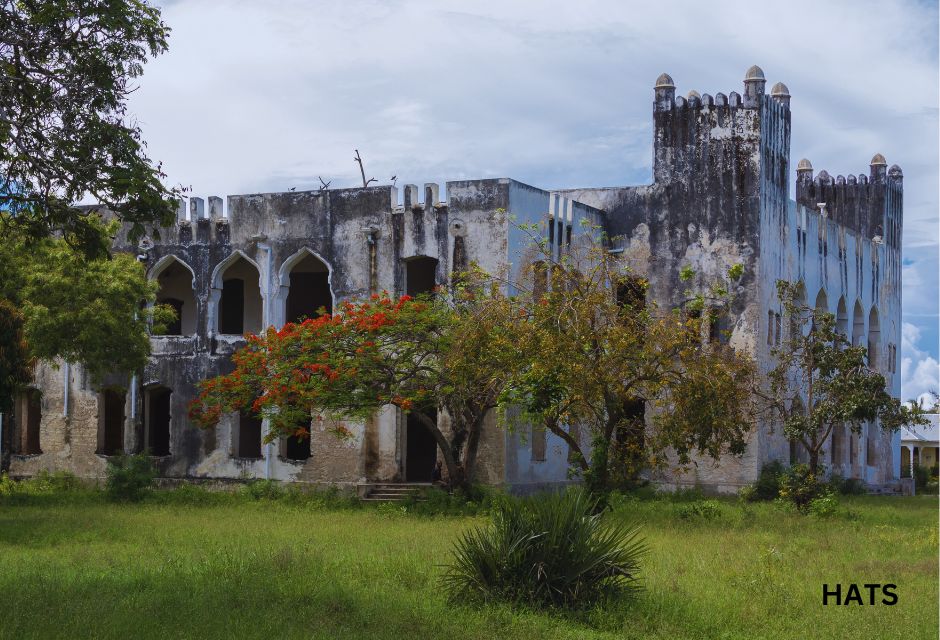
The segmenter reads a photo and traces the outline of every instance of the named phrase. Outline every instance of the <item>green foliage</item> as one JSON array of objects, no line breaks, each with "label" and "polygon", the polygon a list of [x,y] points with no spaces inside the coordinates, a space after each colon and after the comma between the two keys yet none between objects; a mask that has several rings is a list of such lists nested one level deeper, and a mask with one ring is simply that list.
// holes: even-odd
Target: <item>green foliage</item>
[{"label": "green foliage", "polygon": [[106,256],[110,245],[98,232],[88,211],[73,205],[89,195],[131,225],[130,236],[133,241],[143,233],[145,224],[170,224],[175,214],[174,194],[161,185],[162,173],[145,154],[140,128],[127,116],[127,101],[148,58],[165,52],[169,28],[160,21],[160,11],[141,0],[47,0],[43,2],[0,2],[0,145],[0,210],[11,213],[0,220],[0,233],[12,230],[15,235],[33,242],[57,234],[89,256]]},{"label": "green foliage", "polygon": [[245,484],[241,489],[242,494],[254,500],[275,500],[282,497],[285,492],[280,482],[275,480],[257,479],[259,480],[253,480]]},{"label": "green foliage", "polygon": [[106,474],[106,492],[110,499],[117,501],[126,501],[135,502],[141,500],[152,492],[157,475],[157,471],[149,455],[142,453],[141,454],[114,456],[108,459]]},{"label": "green foliage", "polygon": [[719,518],[722,513],[721,504],[716,500],[704,500],[679,505],[677,509],[677,514],[680,519],[687,520],[699,519],[712,520]]},{"label": "green foliage", "polygon": [[[141,304],[155,300],[157,283],[148,281],[143,266],[132,255],[121,254],[109,259],[87,259],[62,239],[41,239],[28,244],[20,238],[0,243],[0,297],[19,309],[24,319],[23,334],[31,358],[50,360],[61,358],[67,361],[83,363],[96,381],[109,372],[134,372],[144,365],[150,352],[148,333],[152,310],[143,308]],[[106,225],[93,216],[85,222],[105,237],[116,230],[114,224]]]},{"label": "green foliage", "polygon": [[479,485],[474,485],[468,490],[457,489],[451,492],[445,491],[437,487],[430,487],[420,495],[415,495],[406,504],[408,513],[417,515],[436,516],[471,516],[489,513],[494,504],[506,499],[505,495],[493,489]]},{"label": "green foliage", "polygon": [[6,498],[15,500],[35,496],[47,496],[75,492],[83,487],[75,475],[66,471],[60,471],[50,472],[46,470],[41,470],[32,478],[20,481],[15,481],[9,478],[7,474],[0,475],[0,499]]},{"label": "green foliage", "polygon": [[778,499],[780,487],[779,476],[786,472],[786,467],[778,460],[774,460],[769,462],[762,467],[757,480],[754,484],[744,488],[738,495],[746,501],[752,502],[757,501],[768,501]]},{"label": "green foliage", "polygon": [[830,488],[835,492],[841,495],[864,495],[867,493],[864,481],[857,478],[844,478],[838,475],[833,475],[828,483]]},{"label": "green foliage", "polygon": [[828,492],[826,486],[820,482],[816,474],[807,464],[797,464],[792,466],[779,476],[780,487],[779,492],[780,498],[793,504],[800,512],[806,512],[813,501]]},{"label": "green foliage", "polygon": [[913,469],[914,473],[913,474],[915,481],[915,490],[924,490],[931,478],[930,470],[928,467],[921,465],[915,465]]},{"label": "green foliage", "polygon": [[536,607],[588,608],[607,596],[634,595],[639,588],[638,575],[640,561],[646,550],[636,527],[603,521],[601,515],[595,513],[597,502],[582,490],[573,490],[563,494],[553,494],[503,502],[495,508],[491,525],[465,532],[456,542],[454,560],[442,578],[451,602],[484,602],[499,601]]},{"label": "green foliage", "polygon": [[[701,318],[696,322],[683,314],[661,309],[647,297],[648,282],[632,272],[621,256],[611,253],[598,238],[588,233],[576,237],[561,258],[555,256],[542,235],[532,235],[532,254],[513,287],[520,292],[519,320],[513,328],[516,365],[499,401],[508,412],[520,407],[519,423],[540,425],[566,442],[573,473],[597,496],[635,484],[642,469],[670,465],[667,452],[676,452],[680,465],[689,465],[694,455],[714,458],[742,453],[753,422],[753,412],[748,410],[753,364],[749,357],[721,344],[703,345],[700,338]],[[695,272],[686,267],[679,277],[690,280]]]},{"label": "green foliage", "polygon": [[835,515],[838,509],[838,500],[835,493],[829,490],[825,490],[819,495],[810,501],[808,507],[809,513],[818,517],[827,518]]},{"label": "green foliage", "polygon": [[756,390],[764,399],[772,419],[783,426],[785,436],[801,446],[808,452],[810,469],[814,475],[818,472],[820,453],[835,428],[847,424],[854,433],[860,434],[864,422],[876,424],[885,431],[894,432],[903,425],[926,424],[926,419],[919,405],[906,406],[888,392],[884,376],[871,367],[865,346],[852,346],[848,338],[837,330],[835,317],[830,313],[806,305],[802,283],[777,282],[777,287],[790,327],[789,336],[772,352],[777,363],[768,376],[769,388]]},{"label": "green foliage", "polygon": [[12,402],[17,389],[29,382],[32,376],[31,366],[32,362],[25,336],[24,327],[24,319],[21,313],[11,302],[0,298],[0,413],[8,414],[12,408]]}]

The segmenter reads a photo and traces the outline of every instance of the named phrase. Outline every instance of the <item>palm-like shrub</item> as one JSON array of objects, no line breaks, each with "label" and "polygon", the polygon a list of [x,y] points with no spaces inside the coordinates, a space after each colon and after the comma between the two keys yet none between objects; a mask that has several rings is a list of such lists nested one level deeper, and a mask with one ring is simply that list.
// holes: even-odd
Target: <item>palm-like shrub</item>
[{"label": "palm-like shrub", "polygon": [[580,489],[562,494],[543,495],[528,499],[503,501],[494,508],[492,524],[464,533],[456,544],[454,561],[443,576],[444,586],[453,602],[481,602],[498,600],[538,607],[585,608],[605,597],[615,595],[634,595],[640,587],[637,577],[639,562],[646,549],[636,527],[605,521],[600,513],[595,513],[596,501]]}]

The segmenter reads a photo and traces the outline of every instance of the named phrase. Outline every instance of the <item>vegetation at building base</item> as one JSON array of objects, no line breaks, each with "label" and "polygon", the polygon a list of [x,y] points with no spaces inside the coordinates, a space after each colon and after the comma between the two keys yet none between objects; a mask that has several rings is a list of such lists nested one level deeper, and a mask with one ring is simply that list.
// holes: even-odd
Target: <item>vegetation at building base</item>
[{"label": "vegetation at building base", "polygon": [[150,456],[144,452],[140,454],[115,456],[108,459],[106,474],[106,492],[112,500],[139,501],[151,493],[157,475],[157,471]]},{"label": "vegetation at building base", "polygon": [[[804,516],[777,503],[748,503],[720,498],[705,499],[693,490],[661,496],[648,489],[611,495],[608,517],[612,522],[641,522],[648,551],[642,563],[643,590],[634,599],[614,599],[580,612],[544,612],[494,603],[471,607],[450,604],[440,582],[453,547],[462,534],[488,522],[481,516],[426,517],[396,508],[381,509],[352,502],[329,503],[321,492],[302,493],[287,486],[279,498],[254,498],[245,491],[211,492],[195,487],[157,491],[139,503],[112,503],[103,492],[85,488],[51,489],[16,499],[0,498],[0,599],[4,604],[0,638],[136,637],[263,638],[568,638],[575,639],[808,637],[842,639],[848,629],[856,637],[932,637],[936,633],[938,588],[936,498],[845,496],[841,509],[826,519]],[[821,606],[821,584],[863,574],[865,581],[898,583],[901,596],[897,606]],[[681,516],[683,508],[705,502],[717,504],[717,516]]]},{"label": "vegetation at building base", "polygon": [[455,558],[443,577],[444,583],[452,603],[474,603],[500,601],[537,608],[589,608],[606,598],[633,596],[640,588],[639,576],[640,564],[645,548],[637,527],[606,521],[597,510],[597,499],[578,487],[562,494],[545,494],[525,499],[507,500],[497,505],[490,524],[464,533],[457,541],[454,552]]}]

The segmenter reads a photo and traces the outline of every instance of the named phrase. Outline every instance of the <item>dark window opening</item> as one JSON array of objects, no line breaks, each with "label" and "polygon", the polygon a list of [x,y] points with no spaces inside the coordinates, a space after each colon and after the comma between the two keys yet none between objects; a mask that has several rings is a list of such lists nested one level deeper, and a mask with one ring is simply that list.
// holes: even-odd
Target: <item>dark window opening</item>
[{"label": "dark window opening", "polygon": [[213,286],[218,293],[218,280],[221,279],[221,288],[217,312],[217,329],[220,334],[241,335],[248,333],[259,333],[262,329],[262,309],[263,305],[260,286],[258,269],[244,257],[239,257],[226,267],[222,273],[216,276]]},{"label": "dark window opening", "polygon": [[171,390],[163,387],[159,387],[147,390],[146,401],[145,428],[145,436],[146,448],[151,456],[166,456],[170,454]]},{"label": "dark window opening", "polygon": [[640,398],[624,401],[622,418],[616,429],[616,445],[615,450],[617,458],[624,469],[634,473],[640,470],[643,465],[645,445],[645,401]]},{"label": "dark window opening", "polygon": [[701,327],[702,312],[698,309],[693,309],[685,311],[686,321],[686,330],[690,340],[697,342],[701,342],[702,325]]},{"label": "dark window opening", "polygon": [[798,441],[794,440],[789,440],[789,465],[792,466],[799,463],[799,454],[800,454]]},{"label": "dark window opening", "polygon": [[[406,447],[405,470],[406,482],[432,482],[437,458],[437,444],[435,438],[429,430],[417,417],[414,413],[408,413],[406,417]],[[437,414],[435,410],[429,417],[433,421],[437,421]]]},{"label": "dark window opening", "polygon": [[224,334],[235,334],[240,335],[244,333],[244,281],[240,279],[232,279],[224,280],[221,299],[219,305],[219,333]]},{"label": "dark window opening", "polygon": [[106,389],[99,395],[100,425],[98,449],[97,453],[109,456],[123,453],[124,445],[125,400],[126,394],[122,391],[111,389]]},{"label": "dark window opening", "polygon": [[544,426],[533,424],[531,428],[530,438],[531,442],[531,455],[532,461],[539,462],[546,460],[547,446],[547,432]]},{"label": "dark window opening", "polygon": [[727,314],[717,310],[712,310],[709,314],[709,343],[716,343],[727,344],[729,340],[729,334]]},{"label": "dark window opening", "polygon": [[284,458],[291,460],[308,460],[311,456],[311,448],[310,425],[309,420],[305,420],[297,425],[297,429],[303,429],[304,433],[299,436],[294,433],[284,438]]},{"label": "dark window opening", "polygon": [[438,263],[437,259],[429,257],[416,257],[406,261],[406,294],[413,297],[421,294],[432,293],[436,286],[436,272]]},{"label": "dark window opening", "polygon": [[289,282],[290,286],[286,304],[286,321],[296,323],[308,318],[315,318],[321,316],[321,308],[325,314],[332,314],[332,294],[329,281],[329,271],[326,265],[314,255],[308,254],[291,269]]},{"label": "dark window opening", "polygon": [[646,296],[647,284],[644,279],[635,277],[626,277],[618,282],[616,290],[616,301],[619,306],[636,310],[641,310],[645,308],[646,304]]},{"label": "dark window opening", "polygon": [[18,404],[18,413],[16,423],[19,431],[18,444],[16,448],[17,453],[24,455],[41,454],[40,441],[40,429],[42,414],[41,400],[42,396],[40,390],[30,388],[21,394]]},{"label": "dark window opening", "polygon": [[570,225],[566,225],[566,246],[570,247],[572,239],[572,226]]},{"label": "dark window opening", "polygon": [[552,247],[554,246],[555,238],[555,223],[554,219],[550,219],[548,224],[549,234],[549,246]]},{"label": "dark window opening", "polygon": [[262,457],[261,453],[262,449],[261,436],[262,438],[262,420],[253,414],[244,411],[240,411],[239,415],[237,444],[235,454],[236,457],[257,459]]},{"label": "dark window opening", "polygon": [[182,335],[182,322],[184,301],[173,298],[165,298],[157,301],[158,303],[172,307],[175,312],[176,316],[174,320],[167,324],[165,330],[161,335]]},{"label": "dark window opening", "polygon": [[[875,466],[877,463],[877,444],[875,438],[875,436],[871,432],[866,439],[866,464],[869,466]],[[875,426],[870,424],[869,431],[874,430]]]},{"label": "dark window opening", "polygon": [[830,463],[834,465],[841,465],[842,462],[844,442],[844,427],[840,426],[833,427],[833,429],[830,446]]}]

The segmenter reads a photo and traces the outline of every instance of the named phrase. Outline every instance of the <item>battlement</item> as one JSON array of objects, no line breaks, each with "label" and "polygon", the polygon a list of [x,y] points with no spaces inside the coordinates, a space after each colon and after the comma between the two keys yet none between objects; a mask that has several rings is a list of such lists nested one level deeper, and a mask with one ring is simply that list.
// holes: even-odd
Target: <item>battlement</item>
[{"label": "battlement", "polygon": [[834,179],[825,169],[815,175],[811,162],[804,158],[797,166],[796,199],[798,204],[815,211],[820,211],[834,221],[868,239],[896,248],[900,247],[902,218],[903,174],[897,164],[888,168],[884,156],[876,153],[870,162],[868,174],[837,175]]},{"label": "battlement", "polygon": [[[732,109],[744,108],[749,109],[759,109],[763,102],[766,81],[762,70],[754,64],[747,72],[743,82],[744,88],[743,94],[732,91],[727,95],[720,92],[713,97],[706,93],[701,95],[694,89],[688,92],[686,97],[676,95],[676,87],[670,74],[663,73],[657,79],[654,88],[654,112],[658,112],[691,109],[689,110],[720,108],[726,107]],[[780,104],[788,110],[791,96],[785,84],[778,82],[773,87],[769,97],[776,103]]]},{"label": "battlement", "polygon": [[[727,95],[721,92],[712,95],[692,90],[684,97],[676,94],[675,84],[671,76],[662,73],[654,87],[654,182],[675,184],[692,180],[704,174],[727,173],[733,178],[746,169],[745,159],[754,158],[767,165],[785,168],[789,152],[790,96],[788,88],[781,82],[776,83],[767,95],[765,91],[766,81],[762,70],[755,65],[747,71],[743,83],[743,93],[732,91]],[[763,174],[785,189],[785,180],[779,171]]]}]

